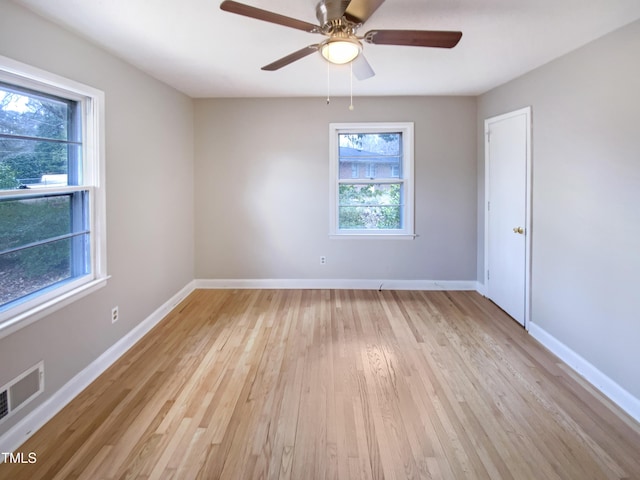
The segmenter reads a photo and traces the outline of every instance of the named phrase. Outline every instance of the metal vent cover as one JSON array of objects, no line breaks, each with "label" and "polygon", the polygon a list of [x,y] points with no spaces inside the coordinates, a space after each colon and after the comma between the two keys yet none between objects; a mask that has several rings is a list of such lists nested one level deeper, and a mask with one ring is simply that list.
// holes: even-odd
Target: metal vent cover
[{"label": "metal vent cover", "polygon": [[0,388],[0,422],[14,413],[27,404],[44,391],[44,363],[41,361],[18,376]]}]

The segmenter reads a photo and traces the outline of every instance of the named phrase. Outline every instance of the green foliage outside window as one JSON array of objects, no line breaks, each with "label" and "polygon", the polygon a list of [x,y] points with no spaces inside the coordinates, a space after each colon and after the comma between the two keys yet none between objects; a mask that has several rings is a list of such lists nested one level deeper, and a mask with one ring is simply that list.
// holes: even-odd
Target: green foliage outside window
[{"label": "green foliage outside window", "polygon": [[339,228],[344,229],[401,229],[401,188],[399,184],[342,184],[339,188]]}]

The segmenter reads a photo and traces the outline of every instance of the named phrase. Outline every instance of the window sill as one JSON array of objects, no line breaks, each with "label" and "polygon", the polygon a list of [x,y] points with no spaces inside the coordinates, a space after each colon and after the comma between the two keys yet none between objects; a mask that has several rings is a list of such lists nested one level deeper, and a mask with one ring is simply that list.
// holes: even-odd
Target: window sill
[{"label": "window sill", "polygon": [[68,305],[101,288],[106,286],[109,276],[105,276],[91,281],[28,310],[20,313],[4,322],[0,326],[0,339],[9,335]]},{"label": "window sill", "polygon": [[364,233],[342,233],[340,234],[330,234],[329,237],[331,239],[348,240],[358,240],[362,239],[371,240],[413,240],[419,235],[413,234],[404,234]]}]

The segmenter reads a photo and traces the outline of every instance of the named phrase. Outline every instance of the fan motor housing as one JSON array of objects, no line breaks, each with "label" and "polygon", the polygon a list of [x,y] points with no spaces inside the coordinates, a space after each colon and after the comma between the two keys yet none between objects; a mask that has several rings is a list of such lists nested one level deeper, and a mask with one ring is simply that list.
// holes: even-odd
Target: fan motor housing
[{"label": "fan motor housing", "polygon": [[351,1],[352,0],[323,0],[316,5],[316,16],[321,26],[324,26],[334,20],[341,19]]}]

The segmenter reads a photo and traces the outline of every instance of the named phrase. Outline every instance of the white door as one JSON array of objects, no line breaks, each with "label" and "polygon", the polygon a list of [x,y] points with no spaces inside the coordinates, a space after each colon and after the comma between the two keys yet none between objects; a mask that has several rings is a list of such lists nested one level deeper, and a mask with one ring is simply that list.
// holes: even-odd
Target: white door
[{"label": "white door", "polygon": [[485,150],[486,187],[487,203],[486,208],[485,239],[486,293],[489,298],[517,321],[525,327],[528,320],[529,294],[530,210],[529,200],[530,184],[530,148],[531,112],[530,107],[485,120],[486,145]]}]

